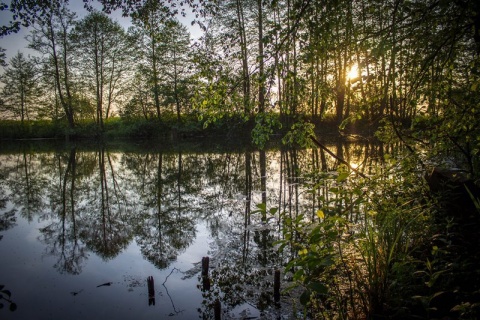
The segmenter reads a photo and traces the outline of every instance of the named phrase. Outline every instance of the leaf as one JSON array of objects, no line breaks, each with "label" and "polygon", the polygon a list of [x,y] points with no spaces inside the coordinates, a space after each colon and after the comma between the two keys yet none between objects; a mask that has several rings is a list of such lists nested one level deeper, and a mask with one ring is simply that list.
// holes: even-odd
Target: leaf
[{"label": "leaf", "polygon": [[300,281],[304,280],[302,279],[304,275],[304,269],[300,269],[298,270],[294,273],[293,278],[296,281]]},{"label": "leaf", "polygon": [[319,264],[319,266],[329,266],[334,264],[334,262],[331,256],[328,256],[323,259],[322,260]]},{"label": "leaf", "polygon": [[299,251],[299,255],[306,255],[308,252],[309,251],[305,248]]},{"label": "leaf", "polygon": [[372,210],[368,210],[367,213],[368,215],[373,217],[378,213],[376,211]]},{"label": "leaf", "polygon": [[444,291],[439,291],[441,292],[436,292],[431,298],[432,300],[437,297],[445,293]]},{"label": "leaf", "polygon": [[314,244],[315,244],[321,241],[322,237],[322,235],[317,233],[318,234],[315,234],[311,235],[310,240],[309,238],[309,243]]},{"label": "leaf", "polygon": [[262,211],[266,211],[266,204],[264,203],[260,203],[255,206],[260,209]]},{"label": "leaf", "polygon": [[337,182],[342,182],[346,180],[348,178],[349,174],[348,172],[342,172],[340,173],[339,173],[337,178]]},{"label": "leaf", "polygon": [[306,305],[307,305],[310,300],[311,293],[308,289],[304,291],[300,297],[300,303],[305,306]]},{"label": "leaf", "polygon": [[323,219],[325,218],[325,215],[323,211],[319,209],[320,210],[317,210],[316,214],[318,218]]},{"label": "leaf", "polygon": [[278,208],[272,208],[268,211],[271,212],[269,213],[273,215],[276,214],[277,210],[278,212]]},{"label": "leaf", "polygon": [[316,281],[311,283],[307,286],[315,292],[319,294],[326,294],[328,293],[328,289],[323,283]]},{"label": "leaf", "polygon": [[451,310],[453,312],[461,311],[471,307],[471,304],[468,302],[464,303],[463,303],[459,305],[454,306]]},{"label": "leaf", "polygon": [[335,194],[337,194],[339,191],[340,190],[336,187],[332,187],[328,190],[331,192]]},{"label": "leaf", "polygon": [[9,308],[11,312],[14,312],[17,308],[17,307],[16,303],[11,303],[10,306],[10,308]]},{"label": "leaf", "polygon": [[295,266],[295,262],[297,261],[293,260],[291,261],[285,266],[285,270],[289,270],[293,268]]}]

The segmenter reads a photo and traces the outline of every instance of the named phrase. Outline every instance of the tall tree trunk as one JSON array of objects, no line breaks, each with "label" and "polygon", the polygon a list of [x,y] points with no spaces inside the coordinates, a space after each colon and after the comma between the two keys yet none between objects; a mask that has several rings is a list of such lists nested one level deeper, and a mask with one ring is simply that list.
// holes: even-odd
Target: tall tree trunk
[{"label": "tall tree trunk", "polygon": [[97,37],[97,30],[93,30],[94,34],[94,59],[95,75],[96,97],[96,120],[98,128],[102,131],[102,124],[101,126],[102,117],[101,94],[101,69],[100,71],[101,65],[101,59],[100,55],[101,55],[99,47],[100,45],[99,40]]},{"label": "tall tree trunk", "polygon": [[262,0],[257,0],[258,12],[258,47],[259,53],[258,51],[259,75],[259,97],[258,95],[259,100],[258,104],[259,108],[259,113],[265,113],[265,91],[264,58],[263,32],[263,13]]},{"label": "tall tree trunk", "polygon": [[[280,116],[281,117],[282,117],[283,109],[283,99],[282,92],[283,94],[282,85],[282,73],[280,63],[280,52],[278,34],[277,32],[275,35],[275,67],[277,79],[277,103],[279,108]],[[280,20],[280,14],[277,5],[277,8],[275,8],[274,16],[275,22],[276,25],[280,25],[281,21]]]},{"label": "tall tree trunk", "polygon": [[[73,112],[71,106],[70,92],[67,90],[67,98],[65,98],[64,93],[61,86],[61,77],[60,64],[58,55],[57,50],[57,45],[55,37],[55,33],[53,27],[52,16],[48,22],[49,36],[49,40],[51,44],[52,50],[52,58],[54,65],[55,70],[54,73],[56,87],[61,104],[63,108],[70,128],[74,128],[74,119]],[[68,74],[66,60],[66,54],[65,51],[63,55],[64,69],[64,82],[68,90]]]},{"label": "tall tree trunk", "polygon": [[63,31],[62,33],[63,39],[62,43],[63,49],[63,60],[64,80],[65,90],[67,98],[65,109],[68,109],[67,117],[70,127],[74,128],[74,117],[73,104],[72,106],[73,101],[71,92],[70,88],[69,71],[68,66],[70,65],[68,61],[68,31],[66,26],[62,24]]},{"label": "tall tree trunk", "polygon": [[174,97],[176,105],[177,117],[177,121],[180,122],[181,120],[181,109],[180,100],[178,92],[178,76],[176,50],[175,44],[174,43],[173,51],[174,77]]},{"label": "tall tree trunk", "polygon": [[242,75],[243,97],[243,108],[246,115],[250,114],[250,78],[248,66],[248,56],[246,38],[245,28],[243,7],[240,0],[236,0],[236,7],[239,32],[240,40],[241,51],[242,69]]},{"label": "tall tree trunk", "polygon": [[150,38],[152,42],[152,54],[151,52],[153,74],[154,90],[154,102],[157,113],[157,117],[159,120],[161,116],[160,109],[159,89],[158,74],[157,65],[156,48],[156,44],[155,35],[153,30],[150,30]]}]

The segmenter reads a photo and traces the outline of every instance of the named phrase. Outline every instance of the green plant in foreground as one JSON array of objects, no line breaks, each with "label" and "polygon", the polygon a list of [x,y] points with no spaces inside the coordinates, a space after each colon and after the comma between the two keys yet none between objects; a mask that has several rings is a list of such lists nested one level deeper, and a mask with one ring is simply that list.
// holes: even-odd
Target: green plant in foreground
[{"label": "green plant in foreground", "polygon": [[291,259],[285,270],[293,273],[293,280],[305,289],[300,299],[303,305],[310,306],[316,317],[333,318],[360,318],[405,312],[400,310],[406,302],[404,297],[409,296],[411,274],[414,259],[412,254],[425,239],[428,232],[429,203],[422,200],[423,185],[417,183],[418,177],[414,174],[409,174],[404,171],[384,172],[370,179],[359,179],[346,168],[342,168],[330,185],[328,201],[322,197],[316,219],[311,219],[304,215],[293,217],[283,213],[284,226],[283,231],[284,238],[279,243],[282,250],[292,249]]},{"label": "green plant in foreground", "polygon": [[436,298],[440,296],[446,292],[442,291],[435,291],[435,285],[440,276],[448,271],[448,269],[439,267],[436,266],[441,264],[441,259],[437,257],[439,252],[439,248],[433,245],[432,252],[433,259],[431,261],[428,257],[424,263],[424,269],[416,271],[414,274],[424,279],[424,283],[428,290],[427,294],[423,295],[415,295],[413,298],[420,301],[422,305],[426,311],[428,319],[431,311],[437,310],[431,306],[431,302]]},{"label": "green plant in foreground", "polygon": [[285,267],[286,272],[291,272],[294,283],[295,284],[286,290],[291,289],[298,284],[303,287],[303,292],[300,297],[301,304],[305,306],[309,303],[312,296],[325,296],[329,294],[329,290],[322,278],[322,273],[334,264],[334,244],[339,235],[341,228],[345,221],[336,217],[325,218],[323,211],[317,210],[317,217],[321,220],[316,223],[309,222],[303,214],[293,218],[283,214],[284,225],[283,230],[284,239],[277,242],[281,251],[290,249],[292,253],[292,259]]}]

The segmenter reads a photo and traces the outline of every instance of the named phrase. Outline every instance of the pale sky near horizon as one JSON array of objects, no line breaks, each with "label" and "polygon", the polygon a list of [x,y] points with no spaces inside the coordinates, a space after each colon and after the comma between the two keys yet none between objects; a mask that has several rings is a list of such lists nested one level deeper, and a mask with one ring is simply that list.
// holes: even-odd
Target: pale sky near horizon
[{"label": "pale sky near horizon", "polygon": [[[5,36],[0,38],[0,47],[6,50],[6,61],[9,62],[11,58],[19,51],[24,53],[26,55],[36,55],[36,52],[27,48],[28,44],[25,38],[29,33],[29,28],[22,27],[18,33]],[[77,0],[70,0],[69,6],[72,11],[76,12],[78,17],[81,18],[87,14],[87,11],[85,10],[83,1]],[[186,18],[178,16],[179,21],[185,24],[190,31],[192,39],[200,37],[200,29],[196,26],[192,27],[190,23],[192,19],[190,18],[188,12]],[[118,21],[126,30],[131,24],[129,17],[122,17],[122,12],[118,10],[109,15],[112,19]],[[0,11],[0,24],[7,24],[11,19],[10,11]],[[0,73],[3,73],[3,68],[0,68]]]}]

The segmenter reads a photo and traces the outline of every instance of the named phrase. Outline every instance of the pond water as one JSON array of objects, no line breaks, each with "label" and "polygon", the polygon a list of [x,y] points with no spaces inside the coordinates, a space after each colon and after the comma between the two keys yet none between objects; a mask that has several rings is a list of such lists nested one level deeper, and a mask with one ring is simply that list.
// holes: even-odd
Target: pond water
[{"label": "pond water", "polygon": [[[0,311],[0,319],[213,319],[213,306],[215,299],[221,302],[223,319],[292,319],[300,310],[295,294],[284,294],[277,305],[273,300],[273,271],[283,267],[288,257],[278,254],[273,244],[281,235],[279,214],[271,214],[266,221],[256,206],[261,203],[284,212],[315,214],[319,204],[306,185],[319,172],[334,174],[338,163],[334,158],[316,149],[298,151],[275,149],[261,151],[246,147],[233,148],[192,142],[186,145],[165,146],[161,143],[109,145],[80,145],[36,141],[0,146],[0,285],[6,290]],[[366,171],[382,153],[382,147],[368,142],[335,142],[326,144],[333,153]],[[209,291],[201,276],[201,260],[210,257]],[[153,277],[153,288],[149,291],[147,277]],[[8,309],[13,302],[17,309],[13,312]]]}]

